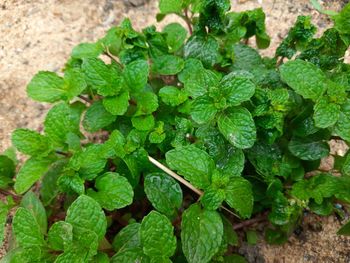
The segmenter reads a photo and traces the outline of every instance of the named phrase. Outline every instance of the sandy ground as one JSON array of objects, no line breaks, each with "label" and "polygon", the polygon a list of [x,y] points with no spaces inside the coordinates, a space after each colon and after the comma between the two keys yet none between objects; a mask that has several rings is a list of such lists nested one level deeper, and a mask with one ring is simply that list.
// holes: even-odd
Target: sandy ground
[{"label": "sandy ground", "polygon": [[[25,88],[27,83],[36,72],[40,70],[59,71],[68,57],[73,46],[81,42],[93,41],[101,37],[110,26],[119,23],[123,18],[128,17],[132,20],[136,29],[140,29],[148,25],[155,24],[155,15],[157,11],[157,1],[151,0],[146,3],[142,0],[0,0],[0,153],[10,145],[10,135],[13,129],[21,126],[39,130],[49,105],[36,103],[26,97]],[[320,231],[304,231],[300,237],[293,236],[287,244],[282,246],[267,246],[262,242],[255,246],[244,246],[240,252],[246,254],[250,262],[350,262],[350,239],[337,236],[336,231],[340,224],[335,217],[320,219],[312,217],[308,219],[316,222],[322,226]],[[262,0],[261,6],[256,0],[244,1],[232,0],[234,10],[242,10],[262,6],[267,14],[267,29],[272,37],[271,48],[262,52],[266,55],[273,54],[275,48],[284,36],[299,14],[311,14],[315,23],[324,30],[332,24],[329,19],[313,10],[307,0]],[[346,1],[335,0],[331,1],[327,0],[325,6],[338,10]],[[304,229],[309,228],[309,222],[304,222]],[[170,17],[166,22],[177,18]]]}]

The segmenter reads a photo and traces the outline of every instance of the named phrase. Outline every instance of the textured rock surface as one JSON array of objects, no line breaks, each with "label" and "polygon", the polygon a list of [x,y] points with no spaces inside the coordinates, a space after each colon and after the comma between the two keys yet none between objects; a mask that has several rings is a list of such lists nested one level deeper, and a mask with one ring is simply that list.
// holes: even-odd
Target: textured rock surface
[{"label": "textured rock surface", "polygon": [[[27,83],[38,70],[60,71],[73,46],[81,42],[93,41],[102,36],[111,25],[119,23],[124,17],[129,17],[137,29],[156,23],[155,18],[157,11],[157,1],[132,0],[0,0],[0,153],[10,145],[10,135],[12,130],[18,127],[25,127],[40,130],[48,105],[39,104],[26,97],[25,88]],[[291,237],[290,241],[283,246],[267,246],[263,242],[254,247],[244,246],[239,252],[246,254],[251,262],[350,262],[350,239],[336,236],[336,231],[340,224],[336,218],[321,219],[313,217],[307,217],[302,235]],[[233,0],[233,9],[237,11],[262,6],[267,14],[267,28],[272,38],[272,43],[269,49],[262,51],[264,55],[273,54],[275,48],[284,36],[299,14],[311,14],[315,23],[323,29],[331,25],[330,20],[314,11],[311,7],[308,0],[262,0],[262,5],[255,1],[242,1]],[[326,0],[325,5],[337,11],[346,1]],[[320,232],[306,230],[311,226],[307,221],[315,222],[323,227]],[[166,22],[177,18],[171,16]],[[4,252],[4,248],[0,253],[0,258]]]}]

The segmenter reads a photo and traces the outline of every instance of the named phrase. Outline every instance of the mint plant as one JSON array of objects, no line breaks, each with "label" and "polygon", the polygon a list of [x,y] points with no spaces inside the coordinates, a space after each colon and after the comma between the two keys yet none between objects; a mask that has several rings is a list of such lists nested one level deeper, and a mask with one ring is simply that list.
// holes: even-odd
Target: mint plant
[{"label": "mint plant", "polygon": [[[317,10],[329,15],[335,24],[318,38],[314,36],[316,29],[309,16],[300,16],[278,48],[274,57],[261,57],[258,52],[247,44],[255,37],[257,48],[267,48],[271,40],[265,31],[265,15],[261,8],[240,13],[230,12],[230,0],[160,0],[158,20],[175,13],[187,24],[187,29],[178,23],[170,23],[159,33],[153,25],[137,32],[128,19],[108,31],[106,36],[94,43],[83,43],[75,46],[61,73],[42,71],[34,76],[27,87],[28,96],[34,100],[54,104],[45,117],[43,132],[20,128],[12,133],[13,147],[0,154],[0,190],[8,199],[0,204],[0,232],[2,240],[9,212],[13,211],[10,249],[1,262],[215,262],[245,262],[236,250],[241,240],[235,231],[246,231],[247,241],[254,245],[259,237],[251,224],[264,221],[265,228],[262,233],[270,244],[284,243],[301,222],[305,211],[324,216],[335,214],[343,218],[350,206],[350,154],[339,156],[331,153],[328,142],[333,139],[350,142],[350,66],[344,62],[344,55],[350,44],[350,3],[339,13],[322,9],[316,1],[312,1]],[[321,159],[330,155],[336,160],[332,171],[320,170]],[[17,164],[16,151],[28,156],[24,164]],[[339,230],[339,234],[350,234],[349,222]]]}]

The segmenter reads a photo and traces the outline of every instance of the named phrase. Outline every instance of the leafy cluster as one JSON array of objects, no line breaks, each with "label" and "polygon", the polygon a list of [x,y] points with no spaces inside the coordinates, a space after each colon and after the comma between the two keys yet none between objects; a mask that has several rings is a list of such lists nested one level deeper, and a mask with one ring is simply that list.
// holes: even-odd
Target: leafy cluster
[{"label": "leafy cluster", "polygon": [[[321,159],[331,155],[328,142],[332,139],[340,139],[350,143],[350,66],[344,62],[344,55],[350,43],[350,3],[339,13],[330,12],[335,25],[318,38],[314,37],[316,29],[308,16],[300,16],[272,58],[262,58],[257,51],[246,43],[255,36],[257,48],[267,48],[271,40],[265,31],[265,15],[261,8],[240,13],[230,12],[230,0],[160,0],[157,19],[161,20],[168,14],[175,13],[187,24],[188,30],[178,23],[167,24],[160,33],[153,25],[137,32],[128,19],[108,31],[106,36],[94,43],[83,43],[75,47],[62,73],[42,71],[36,74],[28,85],[27,93],[33,100],[54,104],[45,117],[43,132],[19,128],[11,134],[14,148],[28,157],[18,170],[15,149],[10,148],[0,156],[0,189],[8,194],[6,203],[0,203],[1,237],[9,210],[14,209],[11,249],[1,262],[190,262],[244,262],[243,258],[236,254],[239,239],[233,227],[241,220],[267,215],[269,222],[264,232],[267,241],[273,244],[285,242],[301,222],[304,211],[310,211],[319,215],[342,214],[338,203],[350,204],[350,153],[343,156],[333,154],[335,175],[319,170]],[[245,236],[252,244],[257,238],[256,233],[248,228]],[[338,233],[349,234],[349,225],[345,225]],[[183,185],[168,174],[180,180]]]}]

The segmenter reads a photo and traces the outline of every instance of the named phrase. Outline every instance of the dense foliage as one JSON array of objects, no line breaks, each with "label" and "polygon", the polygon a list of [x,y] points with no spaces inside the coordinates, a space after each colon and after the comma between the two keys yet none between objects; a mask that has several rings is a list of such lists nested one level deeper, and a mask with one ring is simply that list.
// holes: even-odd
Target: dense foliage
[{"label": "dense foliage", "polygon": [[[272,58],[261,57],[249,44],[254,36],[257,48],[267,48],[271,40],[265,31],[265,15],[261,8],[240,13],[230,12],[230,0],[160,0],[157,20],[162,20],[167,14],[174,13],[183,19],[187,28],[178,23],[167,24],[160,33],[152,26],[136,32],[128,19],[108,31],[105,37],[94,43],[83,43],[75,47],[62,73],[42,71],[35,75],[27,87],[28,96],[35,100],[54,104],[47,114],[42,132],[19,128],[12,133],[14,148],[29,157],[18,170],[15,150],[10,148],[0,156],[0,188],[7,193],[7,203],[0,203],[1,237],[10,209],[15,208],[12,224],[11,249],[1,262],[197,262],[244,262],[243,258],[235,254],[240,239],[234,229],[245,229],[248,242],[255,243],[258,236],[248,224],[266,218],[264,234],[268,243],[277,244],[284,243],[301,221],[305,210],[324,216],[336,213],[341,217],[350,202],[350,154],[339,156],[330,152],[329,141],[335,139],[350,142],[350,65],[343,62],[345,53],[350,43],[350,3],[339,13],[325,11],[313,1],[319,11],[330,15],[335,25],[318,38],[314,36],[316,29],[309,16],[300,16]],[[328,173],[319,169],[321,159],[331,155],[335,160],[335,167]],[[347,224],[338,233],[349,234],[350,228]],[[181,184],[171,176],[173,171],[180,175]],[[256,221],[243,221],[255,217]]]}]

